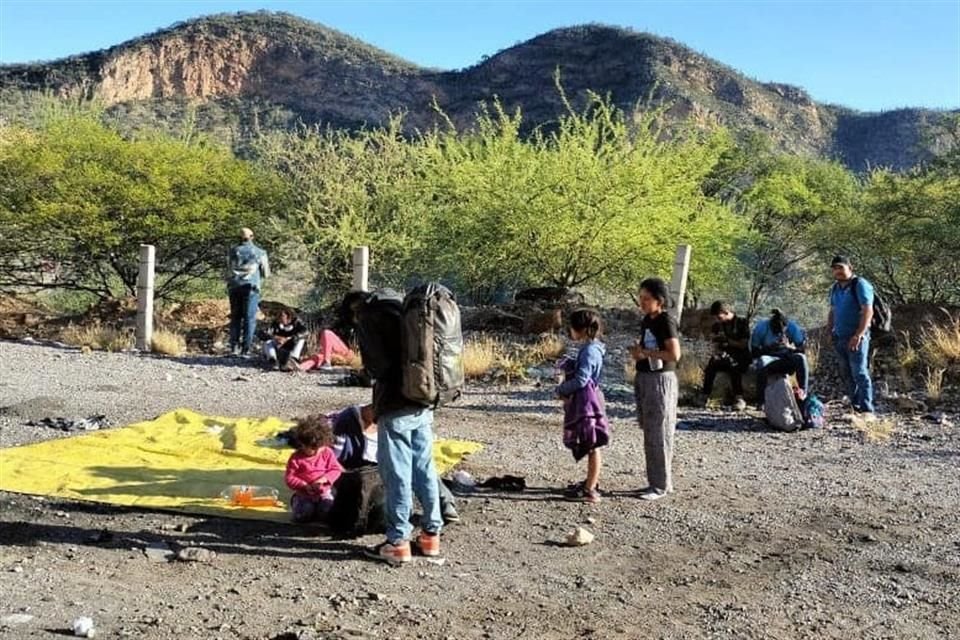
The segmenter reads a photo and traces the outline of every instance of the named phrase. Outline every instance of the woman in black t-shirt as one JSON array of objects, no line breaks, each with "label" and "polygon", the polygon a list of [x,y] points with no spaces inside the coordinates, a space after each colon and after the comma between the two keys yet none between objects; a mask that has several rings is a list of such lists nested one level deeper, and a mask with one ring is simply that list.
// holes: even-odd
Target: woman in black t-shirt
[{"label": "woman in black t-shirt", "polygon": [[673,441],[677,418],[678,385],[675,370],[681,355],[677,322],[665,310],[669,297],[666,283],[657,277],[643,280],[640,287],[639,306],[644,315],[641,325],[641,336],[630,350],[636,362],[635,391],[638,419],[643,430],[646,468],[649,486],[640,491],[641,499],[656,500],[673,491],[671,470],[672,466]]}]

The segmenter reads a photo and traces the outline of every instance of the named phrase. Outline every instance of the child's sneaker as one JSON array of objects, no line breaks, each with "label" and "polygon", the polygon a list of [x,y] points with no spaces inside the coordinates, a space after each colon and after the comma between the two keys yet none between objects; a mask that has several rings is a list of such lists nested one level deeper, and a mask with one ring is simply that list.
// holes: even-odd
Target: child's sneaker
[{"label": "child's sneaker", "polygon": [[410,543],[405,540],[395,545],[387,541],[376,546],[369,548],[363,550],[364,555],[370,558],[384,562],[396,566],[410,562],[412,558]]},{"label": "child's sneaker", "polygon": [[436,557],[440,555],[440,535],[435,533],[421,532],[418,536],[414,544],[421,554],[428,557]]},{"label": "child's sneaker", "polygon": [[573,501],[587,502],[593,504],[598,503],[601,499],[601,495],[598,487],[592,490],[587,490],[584,484],[580,482],[580,485],[575,487],[571,486],[565,492],[566,499]]}]

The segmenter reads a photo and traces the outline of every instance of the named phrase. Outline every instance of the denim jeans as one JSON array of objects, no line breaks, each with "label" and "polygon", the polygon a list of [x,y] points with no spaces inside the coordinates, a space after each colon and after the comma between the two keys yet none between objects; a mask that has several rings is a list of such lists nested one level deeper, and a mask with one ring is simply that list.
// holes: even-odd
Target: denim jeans
[{"label": "denim jeans", "polygon": [[244,351],[248,351],[253,340],[256,324],[256,317],[260,296],[259,290],[255,289],[250,285],[242,285],[229,290],[230,309],[230,330],[229,345],[232,350],[238,346]]},{"label": "denim jeans", "polygon": [[426,408],[408,408],[386,414],[379,418],[377,462],[385,490],[385,515],[387,540],[393,544],[410,539],[412,531],[410,520],[414,493],[424,509],[420,527],[428,533],[439,533],[442,523],[438,486],[438,478],[432,457],[433,439],[433,410]]},{"label": "denim jeans", "polygon": [[870,335],[865,335],[857,351],[851,351],[848,346],[850,337],[833,336],[834,349],[838,357],[841,376],[847,386],[848,394],[855,410],[865,412],[874,412],[873,388],[868,365],[870,345]]}]

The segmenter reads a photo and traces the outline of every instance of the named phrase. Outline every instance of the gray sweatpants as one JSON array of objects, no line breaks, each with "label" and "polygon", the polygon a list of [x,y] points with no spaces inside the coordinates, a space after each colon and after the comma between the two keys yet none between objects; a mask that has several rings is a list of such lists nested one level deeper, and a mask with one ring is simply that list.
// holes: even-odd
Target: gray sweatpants
[{"label": "gray sweatpants", "polygon": [[635,380],[635,391],[638,419],[644,434],[644,447],[647,478],[650,486],[663,491],[672,491],[672,463],[674,434],[677,420],[678,384],[675,372],[664,372],[660,373],[637,373]]}]

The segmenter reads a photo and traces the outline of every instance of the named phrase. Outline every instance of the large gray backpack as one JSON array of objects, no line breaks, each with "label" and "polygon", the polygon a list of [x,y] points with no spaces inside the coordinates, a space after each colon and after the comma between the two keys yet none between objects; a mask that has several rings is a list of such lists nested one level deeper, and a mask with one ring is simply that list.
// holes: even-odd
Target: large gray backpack
[{"label": "large gray backpack", "polygon": [[764,394],[764,413],[769,426],[782,431],[794,431],[800,429],[803,425],[803,417],[799,407],[791,384],[786,376],[778,375],[773,377],[767,382]]},{"label": "large gray backpack", "polygon": [[434,408],[455,400],[461,395],[464,383],[463,350],[460,310],[451,291],[439,283],[427,283],[408,292],[403,301],[401,319],[401,346],[403,361],[402,392],[407,399]]}]

